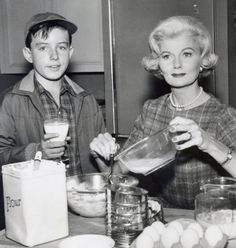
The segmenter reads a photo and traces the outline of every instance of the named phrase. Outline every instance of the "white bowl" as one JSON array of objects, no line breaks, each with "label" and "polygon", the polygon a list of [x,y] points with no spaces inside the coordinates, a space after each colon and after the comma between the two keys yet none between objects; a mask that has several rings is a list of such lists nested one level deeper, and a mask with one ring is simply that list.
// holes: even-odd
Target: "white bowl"
[{"label": "white bowl", "polygon": [[78,235],[71,237],[67,238],[60,242],[58,248],[113,248],[115,244],[114,240],[108,236],[95,234],[85,234],[83,235]]}]

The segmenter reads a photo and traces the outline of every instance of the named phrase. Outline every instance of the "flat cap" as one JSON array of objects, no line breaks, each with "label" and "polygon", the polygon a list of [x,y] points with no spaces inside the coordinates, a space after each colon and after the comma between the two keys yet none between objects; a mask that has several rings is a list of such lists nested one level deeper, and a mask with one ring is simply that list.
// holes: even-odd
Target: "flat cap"
[{"label": "flat cap", "polygon": [[72,34],[76,32],[78,28],[77,27],[75,24],[70,21],[69,21],[64,17],[56,13],[49,12],[45,12],[43,13],[39,13],[31,17],[29,21],[26,24],[24,33],[25,41],[26,41],[28,35],[30,30],[37,25],[43,24],[45,23],[52,22],[61,26],[68,30],[69,33]]}]

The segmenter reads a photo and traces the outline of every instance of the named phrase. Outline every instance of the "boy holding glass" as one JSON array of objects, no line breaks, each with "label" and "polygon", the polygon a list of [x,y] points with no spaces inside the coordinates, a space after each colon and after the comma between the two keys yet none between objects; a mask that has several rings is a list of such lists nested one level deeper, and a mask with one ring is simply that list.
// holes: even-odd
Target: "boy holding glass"
[{"label": "boy holding glass", "polygon": [[[101,132],[104,132],[104,123],[101,111],[94,97],[65,75],[70,59],[73,53],[72,40],[72,36],[77,30],[77,26],[62,16],[55,13],[46,12],[34,15],[28,22],[25,29],[25,46],[23,49],[23,53],[26,60],[33,65],[33,70],[28,73],[24,78],[5,94],[1,104],[0,113],[0,163],[4,164],[32,159],[37,151],[41,149],[43,159],[61,159],[65,154],[69,160],[68,176],[83,172],[93,172],[97,171],[93,164],[89,151],[89,144],[93,138]],[[69,121],[69,130],[67,139],[64,141],[53,141],[51,140],[59,135],[56,133],[45,134],[44,126],[44,121],[58,116]]]}]

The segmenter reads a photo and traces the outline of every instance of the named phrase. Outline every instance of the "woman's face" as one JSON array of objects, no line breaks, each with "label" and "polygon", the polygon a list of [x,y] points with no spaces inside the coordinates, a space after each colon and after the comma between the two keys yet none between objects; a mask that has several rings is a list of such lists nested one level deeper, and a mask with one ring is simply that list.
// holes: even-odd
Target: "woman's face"
[{"label": "woman's face", "polygon": [[159,66],[162,73],[166,81],[171,87],[180,88],[190,85],[195,82],[198,77],[200,69],[201,62],[202,60],[200,52],[200,48],[198,40],[196,39],[188,33],[185,33],[173,38],[167,38],[160,42],[160,49]]}]

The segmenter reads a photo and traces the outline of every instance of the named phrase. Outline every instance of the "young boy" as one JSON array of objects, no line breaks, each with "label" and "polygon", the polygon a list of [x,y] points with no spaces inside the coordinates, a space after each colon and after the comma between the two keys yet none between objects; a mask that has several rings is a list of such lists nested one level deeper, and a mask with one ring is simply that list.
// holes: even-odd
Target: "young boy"
[{"label": "young boy", "polygon": [[[72,175],[83,172],[96,172],[97,168],[93,166],[93,161],[90,156],[89,147],[91,140],[101,132],[104,132],[104,123],[101,111],[94,97],[65,75],[66,70],[73,52],[72,41],[72,34],[77,31],[77,26],[62,16],[55,13],[46,12],[34,15],[28,22],[25,29],[25,43],[26,47],[23,48],[23,54],[26,60],[33,65],[33,69],[4,96],[0,109],[0,163],[3,164],[33,159],[37,151],[41,150],[44,159],[61,159],[61,156],[66,155],[69,161],[67,174]],[[49,140],[58,134],[44,134],[43,120],[58,116],[59,115],[69,120],[69,132],[67,141],[61,141],[53,142]]]}]

